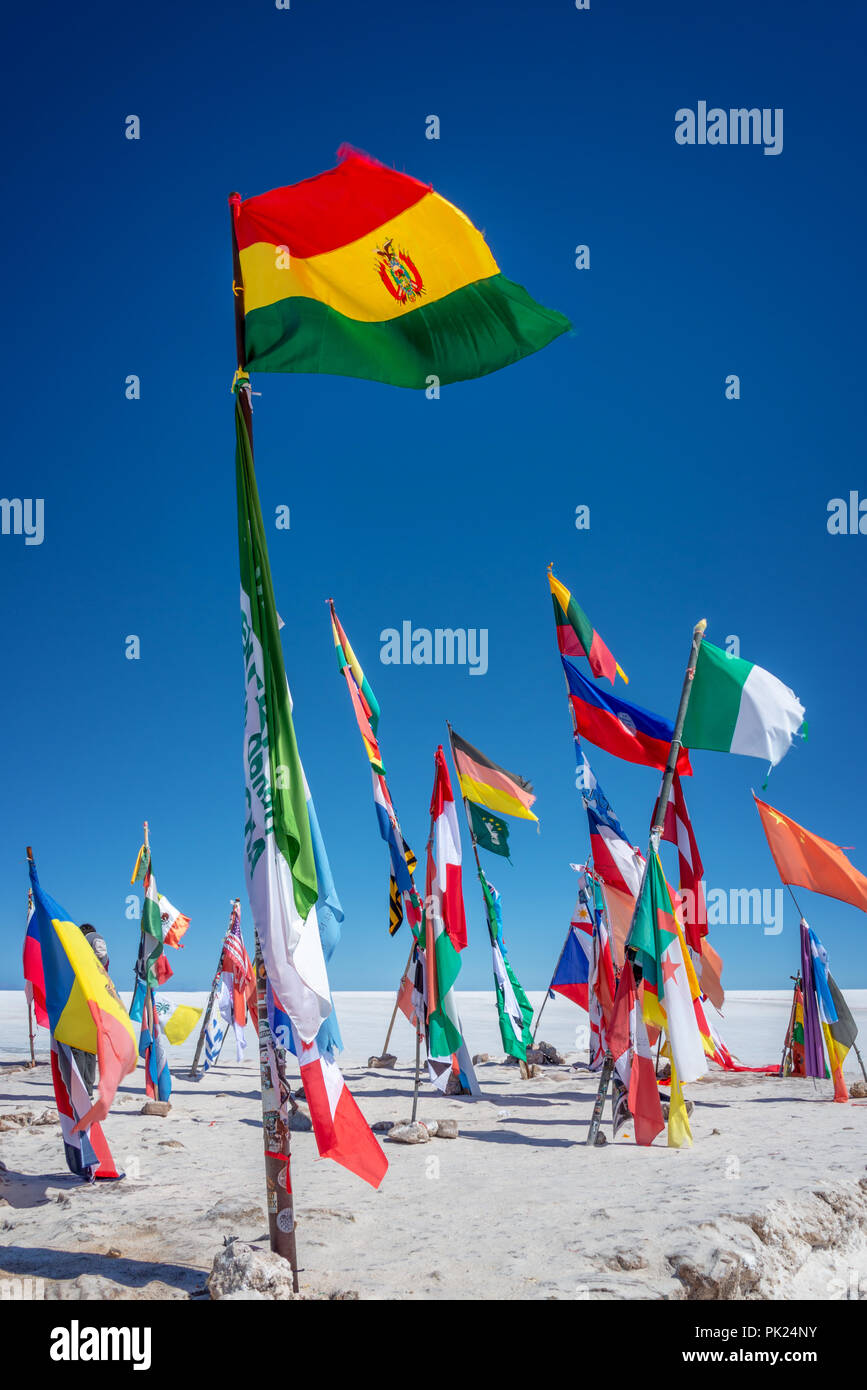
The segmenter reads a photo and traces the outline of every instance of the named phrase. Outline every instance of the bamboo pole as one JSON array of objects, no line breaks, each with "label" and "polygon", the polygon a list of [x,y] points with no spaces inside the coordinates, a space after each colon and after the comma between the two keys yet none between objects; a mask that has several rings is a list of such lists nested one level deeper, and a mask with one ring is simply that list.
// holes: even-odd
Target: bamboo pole
[{"label": "bamboo pole", "polygon": [[[682,743],[682,736],[699,650],[708,623],[702,618],[694,628],[688,664],[685,673],[665,771],[663,777],[641,883],[634,907],[625,949],[626,957],[631,960],[634,954],[628,944],[642,905],[652,855],[657,853],[664,825],[665,815]],[[607,1064],[612,1060],[607,1052],[586,1143],[592,1146],[596,1144],[605,1096],[613,1067]]]},{"label": "bamboo pole", "polygon": [[299,1288],[290,1161],[290,1134],[288,1123],[289,1088],[283,1073],[281,1049],[277,1049],[272,1038],[267,1015],[266,989],[267,977],[257,931],[255,962],[263,1128],[263,1139],[268,1217],[271,1249],[291,1263],[294,1290]]},{"label": "bamboo pole", "polygon": [[[223,951],[225,946],[226,934],[224,934],[221,944],[217,967],[214,976],[207,1005],[205,1011],[190,1071],[190,1078],[194,1080],[197,1074],[198,1065],[211,1012],[222,972]],[[241,902],[237,897],[233,902],[230,924],[234,916],[235,907]]]},{"label": "bamboo pole", "polygon": [[[267,976],[257,931],[255,962],[260,1063],[262,1086],[263,1135],[267,1203],[271,1249],[288,1260],[291,1266],[294,1290],[298,1291],[298,1276],[290,1166],[290,1148],[288,1124],[284,1119],[289,1092],[283,1074],[282,1059],[272,1039],[268,1022],[266,996]],[[240,194],[234,191],[229,197],[237,371],[246,373],[245,302],[239,250],[235,228],[235,209],[240,203]],[[251,393],[250,389],[239,389],[238,396],[253,459],[253,435]],[[285,1104],[274,1089],[274,1078],[287,1094]]]}]

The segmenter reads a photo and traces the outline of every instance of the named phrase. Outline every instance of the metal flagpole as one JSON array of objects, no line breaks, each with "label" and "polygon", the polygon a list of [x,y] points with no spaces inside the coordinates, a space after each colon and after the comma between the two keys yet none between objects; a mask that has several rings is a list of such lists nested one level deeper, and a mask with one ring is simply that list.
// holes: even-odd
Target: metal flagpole
[{"label": "metal flagpole", "polygon": [[[641,883],[635,904],[626,943],[626,955],[631,961],[634,953],[630,950],[629,941],[642,904],[652,856],[657,853],[664,825],[665,815],[682,743],[682,736],[699,650],[708,623],[702,618],[694,628],[689,660],[685,674],[666,767],[663,777]],[[596,1144],[605,1097],[613,1068],[613,1062],[610,1053],[606,1053],[596,1101],[586,1143],[592,1146]]]},{"label": "metal flagpole", "polygon": [[[224,936],[220,949],[219,958],[201,1028],[190,1072],[191,1080],[196,1077],[198,1065],[211,1012],[222,972],[223,951],[225,944],[226,936]],[[230,920],[230,927],[235,906],[239,904],[240,899],[236,898],[233,902]]]},{"label": "metal flagpole", "polygon": [[[282,1051],[274,1044],[268,1023],[266,993],[267,977],[259,940],[256,932],[255,970],[257,991],[259,1048],[262,1086],[263,1132],[267,1205],[271,1249],[288,1260],[292,1269],[294,1290],[299,1290],[290,1168],[290,1150],[287,1108],[291,1092],[285,1078]],[[235,211],[241,200],[239,193],[233,192],[229,197],[237,370],[236,377],[246,373],[245,302],[239,250],[235,228]],[[253,460],[253,427],[250,389],[238,389],[238,398]]]},{"label": "metal flagpole", "polygon": [[551,982],[547,988],[532,1032],[533,1043],[534,1042],[544,1008],[550,996],[551,986],[556,975],[572,930],[571,922],[560,953],[556,963],[554,972],[552,972]]}]

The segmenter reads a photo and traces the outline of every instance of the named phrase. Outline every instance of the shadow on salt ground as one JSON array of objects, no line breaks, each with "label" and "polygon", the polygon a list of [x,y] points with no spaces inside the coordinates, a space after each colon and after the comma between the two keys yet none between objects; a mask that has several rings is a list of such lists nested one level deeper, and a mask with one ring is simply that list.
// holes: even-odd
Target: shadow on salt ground
[{"label": "shadow on salt ground", "polygon": [[578,1141],[571,1139],[539,1138],[511,1132],[505,1128],[495,1131],[467,1130],[461,1131],[461,1139],[508,1144],[523,1144],[534,1148],[555,1147],[573,1147]]},{"label": "shadow on salt ground", "polygon": [[31,1208],[53,1200],[46,1195],[47,1188],[69,1190],[76,1189],[84,1185],[81,1179],[67,1172],[37,1175],[21,1173],[7,1169],[3,1174],[3,1180],[0,1194],[14,1208]]},{"label": "shadow on salt ground", "polygon": [[188,1291],[201,1288],[207,1273],[194,1267],[166,1263],[142,1261],[132,1259],[38,1247],[27,1248],[11,1245],[0,1248],[0,1268],[7,1274],[22,1274],[57,1280],[70,1280],[82,1275],[100,1276],[130,1288],[141,1288],[155,1280]]}]

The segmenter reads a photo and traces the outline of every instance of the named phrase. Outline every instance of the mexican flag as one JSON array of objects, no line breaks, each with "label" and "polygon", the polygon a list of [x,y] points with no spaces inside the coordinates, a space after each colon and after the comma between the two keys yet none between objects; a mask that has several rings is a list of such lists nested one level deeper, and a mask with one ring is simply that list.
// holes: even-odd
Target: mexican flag
[{"label": "mexican flag", "polygon": [[706,1072],[706,1055],[694,1002],[699,994],[698,984],[658,855],[653,853],[647,871],[647,877],[628,945],[636,950],[636,958],[643,971],[644,993],[643,1013],[646,1022],[666,1030],[674,1063],[681,1082],[695,1081]]},{"label": "mexican flag", "polygon": [[775,676],[755,664],[729,654],[704,639],[700,647],[682,737],[683,747],[729,752],[763,758],[775,765],[783,758],[803,723],[805,712],[796,695]]}]

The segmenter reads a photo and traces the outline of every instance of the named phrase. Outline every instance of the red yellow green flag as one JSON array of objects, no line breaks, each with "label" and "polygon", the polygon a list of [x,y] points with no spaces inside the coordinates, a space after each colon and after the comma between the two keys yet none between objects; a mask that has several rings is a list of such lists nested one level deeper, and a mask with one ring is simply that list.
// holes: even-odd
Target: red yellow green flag
[{"label": "red yellow green flag", "polygon": [[244,293],[247,368],[252,371],[338,374],[419,389],[485,375],[539,350],[571,327],[565,316],[541,306],[520,286],[504,278],[482,235],[462,212],[423,183],[344,145],[336,168],[299,183],[244,200],[232,197]]}]

